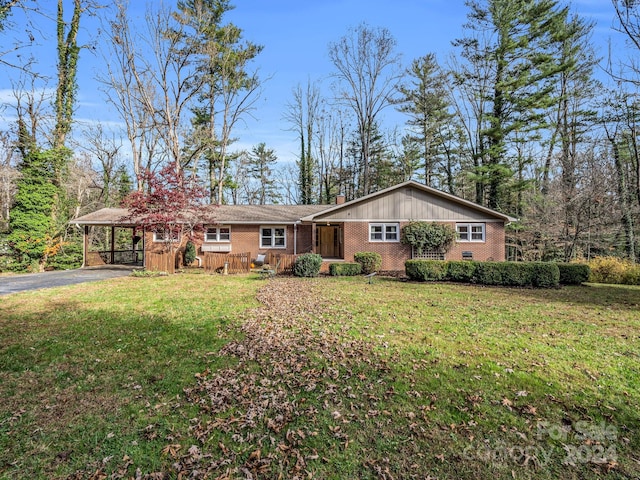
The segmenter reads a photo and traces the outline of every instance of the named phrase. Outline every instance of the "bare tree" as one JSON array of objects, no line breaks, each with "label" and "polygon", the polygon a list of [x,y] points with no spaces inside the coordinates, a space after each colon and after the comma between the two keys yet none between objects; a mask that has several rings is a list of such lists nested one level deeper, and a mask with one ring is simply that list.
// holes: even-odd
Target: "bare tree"
[{"label": "bare tree", "polygon": [[316,157],[319,180],[318,204],[333,203],[336,195],[344,193],[342,184],[343,180],[342,172],[344,163],[344,156],[346,137],[348,128],[347,113],[338,109],[324,108],[320,113],[317,123]]},{"label": "bare tree", "polygon": [[385,108],[393,104],[398,84],[403,74],[400,63],[400,55],[395,53],[396,41],[386,28],[371,28],[364,24],[360,24],[337,42],[329,44],[329,57],[337,71],[334,76],[338,82],[336,89],[337,101],[346,105],[354,112],[358,131],[360,154],[362,165],[362,180],[358,186],[358,194],[369,194],[371,189],[370,167],[372,140],[375,125],[381,111]]},{"label": "bare tree", "polygon": [[[632,51],[636,53],[640,53],[640,5],[637,1],[623,0],[612,0],[613,5],[618,22],[618,26],[613,27],[618,31],[624,35],[627,39]],[[616,79],[630,82],[636,84],[640,84],[640,65],[636,58],[630,57],[629,63],[626,67],[627,72],[619,74],[614,73],[610,67],[609,71],[610,75]]]},{"label": "bare tree", "polygon": [[99,123],[87,128],[84,132],[84,149],[91,158],[97,160],[97,165],[93,165],[93,168],[100,179],[96,187],[100,189],[100,194],[98,200],[103,206],[113,206],[113,201],[111,192],[115,182],[119,169],[123,164],[121,153],[123,146],[123,142],[112,132],[110,136],[105,131],[103,125]]},{"label": "bare tree", "polygon": [[125,3],[119,2],[116,6],[115,18],[109,22],[109,33],[111,51],[106,53],[108,73],[99,80],[106,86],[105,92],[110,103],[114,105],[125,123],[128,141],[131,145],[133,166],[139,190],[143,188],[142,173],[147,169],[152,169],[164,160],[169,161],[178,172],[185,166],[183,139],[186,134],[190,107],[202,84],[202,80],[196,73],[193,63],[196,50],[186,48],[182,42],[184,35],[182,25],[174,20],[171,12],[163,8],[149,9],[146,16],[146,31],[142,34],[132,27]]},{"label": "bare tree", "polygon": [[15,143],[7,132],[0,132],[0,232],[4,231],[8,228],[10,217],[10,211],[17,188],[16,182],[21,174],[16,167]]},{"label": "bare tree", "polygon": [[299,171],[298,178],[298,185],[301,195],[300,204],[313,204],[314,183],[314,175],[317,165],[313,155],[314,149],[314,135],[319,114],[320,100],[320,90],[318,84],[309,80],[305,90],[299,85],[293,89],[293,100],[287,104],[287,111],[284,118],[291,125],[291,129],[297,133],[300,146],[300,154],[297,162]]}]

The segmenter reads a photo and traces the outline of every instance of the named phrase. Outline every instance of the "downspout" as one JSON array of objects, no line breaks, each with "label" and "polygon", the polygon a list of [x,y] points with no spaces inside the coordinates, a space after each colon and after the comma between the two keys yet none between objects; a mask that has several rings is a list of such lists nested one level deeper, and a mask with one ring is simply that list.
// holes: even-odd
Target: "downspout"
[{"label": "downspout", "polygon": [[296,221],[294,224],[294,255],[297,255],[297,228],[300,221]]}]

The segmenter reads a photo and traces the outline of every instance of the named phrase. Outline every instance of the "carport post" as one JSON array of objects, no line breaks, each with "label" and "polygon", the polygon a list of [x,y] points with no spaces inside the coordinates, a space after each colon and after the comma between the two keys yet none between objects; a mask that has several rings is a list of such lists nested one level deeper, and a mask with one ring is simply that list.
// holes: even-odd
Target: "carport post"
[{"label": "carport post", "polygon": [[111,244],[110,259],[110,263],[111,265],[115,264],[115,252],[114,254],[115,246],[115,226],[111,226]]},{"label": "carport post", "polygon": [[82,266],[85,267],[87,266],[87,256],[89,244],[88,242],[89,234],[89,225],[85,225],[84,227],[83,246],[83,262]]}]

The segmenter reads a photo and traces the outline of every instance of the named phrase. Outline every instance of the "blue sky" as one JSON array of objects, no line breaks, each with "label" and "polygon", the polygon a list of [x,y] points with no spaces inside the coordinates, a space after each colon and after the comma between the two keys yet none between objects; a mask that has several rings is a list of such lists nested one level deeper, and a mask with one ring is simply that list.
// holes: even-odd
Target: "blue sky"
[{"label": "blue sky", "polygon": [[[243,29],[245,38],[265,47],[255,62],[261,76],[266,79],[262,96],[256,105],[255,119],[250,118],[235,131],[240,140],[234,148],[250,148],[260,142],[265,142],[269,148],[273,148],[281,161],[292,161],[296,157],[297,142],[287,123],[282,120],[293,89],[298,84],[305,85],[308,79],[322,81],[328,88],[332,68],[327,52],[329,42],[338,41],[349,29],[365,21],[370,27],[387,27],[397,41],[397,50],[402,56],[404,66],[416,58],[433,51],[443,63],[452,52],[451,41],[462,36],[462,27],[466,20],[467,8],[461,0],[235,0],[236,7],[226,18]],[[103,65],[103,57],[83,51],[79,66],[78,119],[86,123],[97,121],[119,122],[112,108],[106,104],[95,78],[97,72]],[[610,29],[613,21],[613,9],[609,0],[577,0],[572,2],[572,10],[596,22],[597,28],[594,37],[602,56],[607,55],[607,43],[613,35],[614,53],[624,55],[624,46]],[[42,41],[38,54],[39,66],[43,72],[53,72],[55,67],[55,37],[52,23],[32,14],[31,18],[42,26],[42,33],[49,37]],[[0,67],[0,101],[10,102],[11,80],[15,73]],[[99,24],[96,18],[86,18],[81,33],[83,41],[95,40]],[[140,0],[130,0],[132,12],[142,26],[146,3]],[[54,16],[56,2],[52,0],[41,1],[37,3],[41,10]],[[0,128],[4,128],[13,116],[10,108],[0,112]],[[13,17],[15,36],[21,35],[24,18],[17,14]],[[67,12],[71,14],[71,0],[66,0]],[[385,115],[392,116],[394,111],[388,110]]]}]

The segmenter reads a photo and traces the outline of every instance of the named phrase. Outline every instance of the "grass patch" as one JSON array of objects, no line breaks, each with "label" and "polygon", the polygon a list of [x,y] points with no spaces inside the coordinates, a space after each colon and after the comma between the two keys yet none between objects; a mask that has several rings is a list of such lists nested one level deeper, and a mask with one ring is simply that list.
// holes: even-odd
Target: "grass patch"
[{"label": "grass patch", "polygon": [[196,410],[183,403],[182,390],[205,365],[222,366],[229,361],[214,354],[237,333],[238,315],[248,307],[254,306],[257,283],[246,277],[176,276],[155,278],[125,278],[3,297],[0,309],[0,420],[0,478],[62,478],[88,465],[114,467],[126,456],[145,472],[161,468],[162,459],[159,453],[172,435],[188,436],[188,419]]},{"label": "grass patch", "polygon": [[640,442],[637,418],[640,287],[592,285],[549,290],[511,289],[441,284],[417,284],[381,279],[369,284],[361,278],[274,279],[264,283],[251,276],[184,275],[153,278],[129,278],[4,297],[0,309],[0,464],[0,478],[89,478],[95,471],[117,479],[160,472],[170,478],[200,474],[215,478],[245,478],[248,471],[255,478],[543,478],[638,478]]}]

